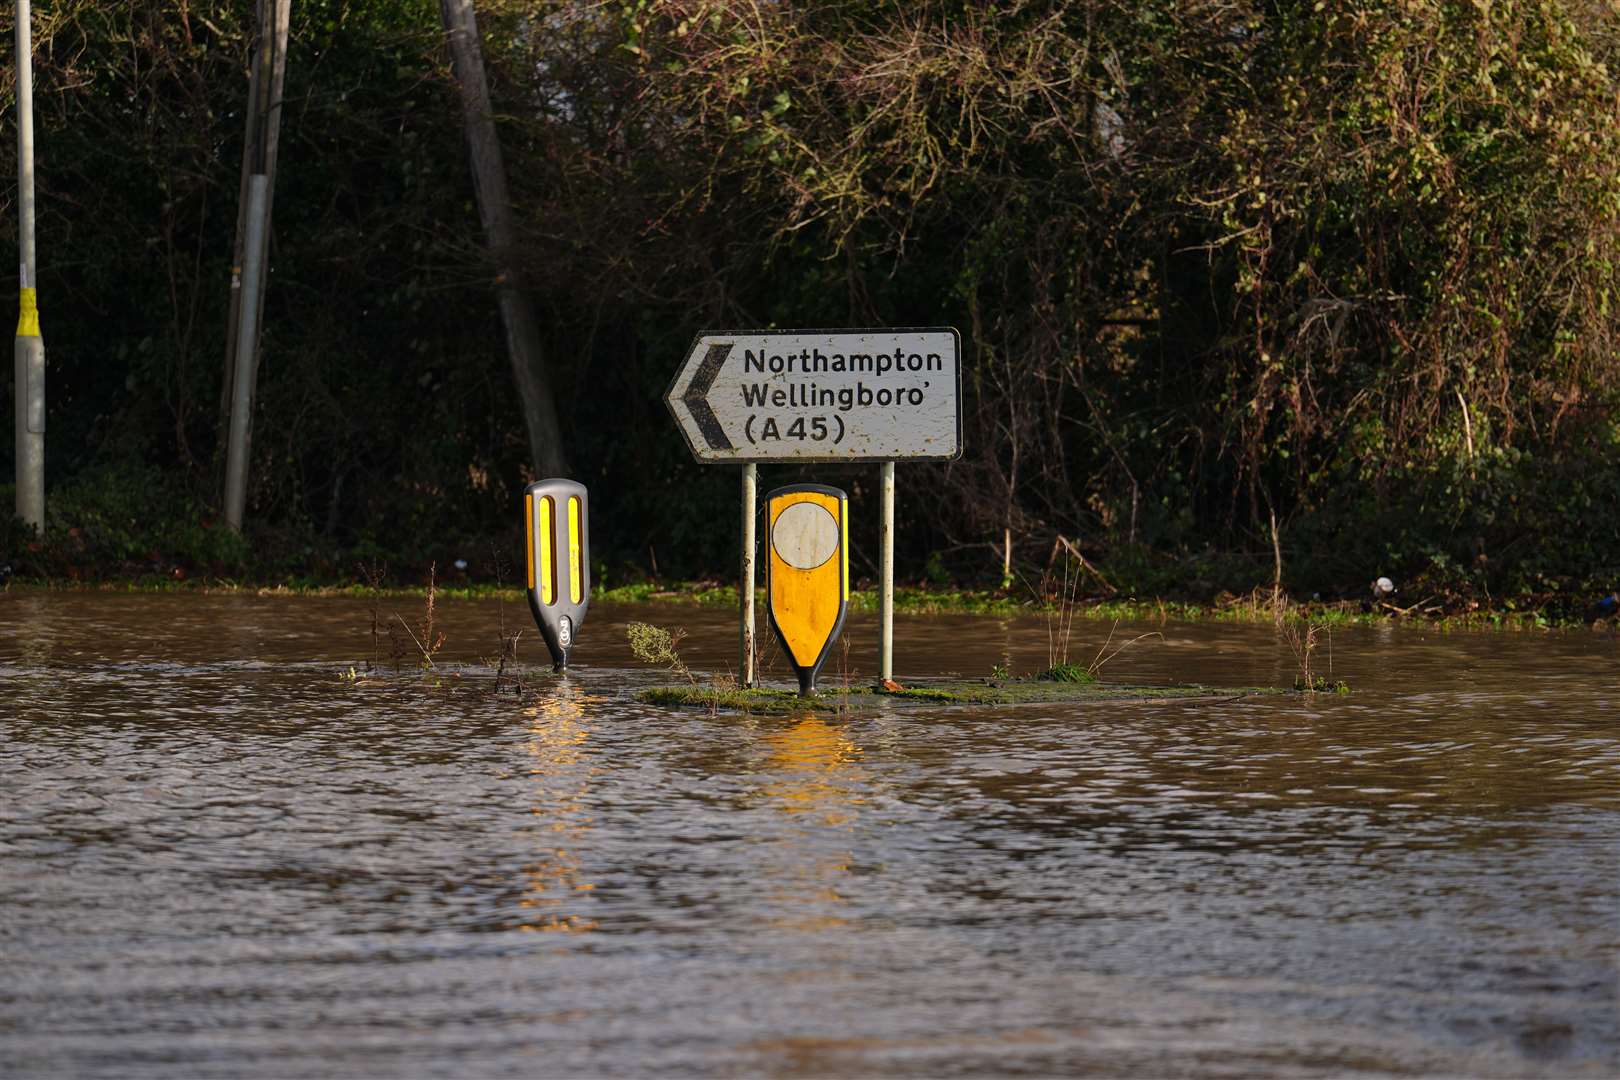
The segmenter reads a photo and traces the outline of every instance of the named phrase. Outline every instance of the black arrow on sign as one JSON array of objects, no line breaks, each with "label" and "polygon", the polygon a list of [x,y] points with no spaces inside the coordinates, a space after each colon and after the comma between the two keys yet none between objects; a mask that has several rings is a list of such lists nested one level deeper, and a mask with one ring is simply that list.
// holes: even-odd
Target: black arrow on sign
[{"label": "black arrow on sign", "polygon": [[710,448],[714,450],[733,450],[733,445],[726,435],[716,415],[707,401],[707,394],[733,347],[733,343],[718,343],[710,345],[704,358],[682,397]]}]

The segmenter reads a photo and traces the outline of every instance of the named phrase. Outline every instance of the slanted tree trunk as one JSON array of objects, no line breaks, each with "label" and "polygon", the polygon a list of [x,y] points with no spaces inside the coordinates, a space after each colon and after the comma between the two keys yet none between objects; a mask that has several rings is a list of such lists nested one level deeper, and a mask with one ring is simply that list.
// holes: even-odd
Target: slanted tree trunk
[{"label": "slanted tree trunk", "polygon": [[554,397],[540,339],[540,327],[526,282],[516,257],[516,239],[504,165],[490,107],[480,39],[471,0],[440,0],[441,14],[461,99],[476,194],[495,280],[514,379],[521,401],[533,461],[540,477],[567,477],[568,467],[558,423]]}]

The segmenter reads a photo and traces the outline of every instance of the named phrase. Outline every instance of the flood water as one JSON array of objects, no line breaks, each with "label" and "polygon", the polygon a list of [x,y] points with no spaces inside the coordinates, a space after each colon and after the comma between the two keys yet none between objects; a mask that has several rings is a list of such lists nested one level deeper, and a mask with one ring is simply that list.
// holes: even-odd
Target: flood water
[{"label": "flood water", "polygon": [[[861,718],[740,718],[641,706],[630,694],[671,678],[631,659],[623,626],[632,618],[686,629],[682,653],[695,670],[735,665],[735,615],[675,606],[592,609],[567,679],[552,677],[532,627],[524,638],[528,696],[491,694],[500,604],[441,602],[443,686],[391,670],[349,683],[338,676],[372,652],[366,603],[353,599],[13,592],[0,595],[0,1076],[154,1077],[703,1075],[1610,1076],[1620,1070],[1620,634],[1481,634],[1386,627],[1335,632],[1331,668],[1355,693],[1174,703],[899,709]],[[1108,681],[1291,685],[1296,665],[1269,626],[1119,626],[1115,641],[1160,628],[1104,668]],[[896,622],[899,677],[1045,668],[1048,632],[1042,619],[900,618]],[[876,662],[873,621],[852,619],[851,679],[870,679]],[[1109,625],[1079,621],[1070,659],[1091,660]],[[414,620],[418,605],[402,598],[382,607]]]}]

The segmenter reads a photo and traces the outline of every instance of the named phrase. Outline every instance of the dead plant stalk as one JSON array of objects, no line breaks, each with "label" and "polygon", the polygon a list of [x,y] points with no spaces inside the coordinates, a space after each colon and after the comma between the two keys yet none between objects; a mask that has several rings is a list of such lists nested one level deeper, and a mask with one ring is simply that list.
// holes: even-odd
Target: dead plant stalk
[{"label": "dead plant stalk", "polygon": [[1146,639],[1156,637],[1163,643],[1163,634],[1158,631],[1146,632],[1124,642],[1110,653],[1106,651],[1113,638],[1119,620],[1115,620],[1106,639],[1086,669],[1088,674],[1096,676],[1103,667],[1125,650]]}]

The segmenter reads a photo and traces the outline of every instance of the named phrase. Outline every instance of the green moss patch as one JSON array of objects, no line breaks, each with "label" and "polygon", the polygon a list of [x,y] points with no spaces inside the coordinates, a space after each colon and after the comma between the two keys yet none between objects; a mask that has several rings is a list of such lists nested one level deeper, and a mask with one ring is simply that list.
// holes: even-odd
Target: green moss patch
[{"label": "green moss patch", "polygon": [[940,682],[892,691],[866,686],[829,686],[813,698],[802,698],[793,690],[760,687],[752,689],[718,688],[695,685],[654,687],[637,693],[636,700],[655,705],[768,715],[783,715],[806,712],[853,713],[869,711],[885,703],[898,706],[947,705],[990,706],[1066,702],[1149,702],[1179,700],[1223,701],[1248,696],[1285,693],[1272,688],[1228,688],[1188,685],[1166,687],[1117,685],[1032,678],[1020,679]]}]

